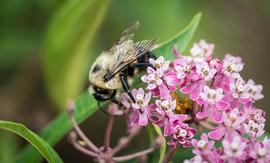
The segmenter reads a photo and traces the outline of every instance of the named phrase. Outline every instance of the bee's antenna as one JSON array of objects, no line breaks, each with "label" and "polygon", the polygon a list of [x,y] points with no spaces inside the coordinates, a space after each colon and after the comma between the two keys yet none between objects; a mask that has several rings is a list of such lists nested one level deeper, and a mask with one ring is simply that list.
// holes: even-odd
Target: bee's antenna
[{"label": "bee's antenna", "polygon": [[100,106],[100,101],[98,101],[98,105],[99,109],[107,115],[109,116],[111,115]]}]

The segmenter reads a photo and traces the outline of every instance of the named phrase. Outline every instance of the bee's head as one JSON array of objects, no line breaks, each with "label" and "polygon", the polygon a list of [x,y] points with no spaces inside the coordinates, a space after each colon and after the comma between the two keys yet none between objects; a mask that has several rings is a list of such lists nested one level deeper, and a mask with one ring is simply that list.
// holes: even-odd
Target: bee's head
[{"label": "bee's head", "polygon": [[116,94],[116,90],[112,90],[101,88],[93,85],[89,88],[91,88],[91,92],[94,97],[97,101],[104,101],[112,99]]}]

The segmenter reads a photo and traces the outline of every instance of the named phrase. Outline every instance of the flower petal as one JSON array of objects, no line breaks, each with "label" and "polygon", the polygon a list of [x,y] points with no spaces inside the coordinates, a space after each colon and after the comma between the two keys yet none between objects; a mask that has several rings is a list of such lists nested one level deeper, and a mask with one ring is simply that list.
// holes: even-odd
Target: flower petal
[{"label": "flower petal", "polygon": [[208,117],[209,115],[209,107],[204,107],[203,109],[196,114],[196,117],[199,119],[203,119]]},{"label": "flower petal", "polygon": [[217,103],[216,106],[219,110],[226,110],[228,108],[229,104],[228,103],[224,101],[221,101]]},{"label": "flower petal", "polygon": [[215,108],[212,108],[211,115],[214,121],[218,123],[221,123],[223,118],[221,113]]},{"label": "flower petal", "polygon": [[171,71],[172,72],[170,72],[166,74],[165,74],[164,78],[167,84],[170,85],[177,85],[181,83],[181,80],[177,78],[176,74],[175,73]]},{"label": "flower petal", "polygon": [[139,121],[138,124],[142,126],[146,126],[148,123],[148,118],[146,112],[142,112],[144,113],[140,113],[139,117]]},{"label": "flower petal", "polygon": [[225,134],[227,131],[225,127],[219,127],[214,130],[208,133],[209,138],[216,140],[220,140]]},{"label": "flower petal", "polygon": [[168,89],[165,85],[166,84],[162,84],[158,86],[160,94],[161,99],[165,99],[170,98],[170,93]]}]

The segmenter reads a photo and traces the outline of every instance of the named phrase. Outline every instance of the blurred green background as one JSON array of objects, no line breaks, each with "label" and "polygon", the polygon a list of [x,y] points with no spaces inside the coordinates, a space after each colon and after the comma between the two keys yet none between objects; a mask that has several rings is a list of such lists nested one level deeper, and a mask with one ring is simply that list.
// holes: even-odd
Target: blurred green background
[{"label": "blurred green background", "polygon": [[[215,56],[222,58],[226,52],[241,56],[246,64],[242,74],[245,79],[253,78],[258,84],[263,84],[265,98],[256,104],[259,108],[265,109],[269,118],[270,96],[270,78],[268,74],[270,57],[269,53],[270,33],[270,0],[218,0],[138,0],[134,1],[118,0],[77,0],[1,0],[0,14],[0,119],[11,120],[25,124],[34,131],[38,132],[61,111],[63,111],[66,98],[75,98],[88,87],[88,71],[92,62],[101,51],[109,48],[119,36],[123,29],[138,19],[141,24],[139,31],[135,34],[135,40],[159,38],[161,43],[173,36],[187,24],[196,13],[203,12],[203,17],[193,41],[197,41],[202,38],[216,44]],[[18,152],[25,144],[22,140],[15,136],[0,132],[0,163],[10,162]],[[103,141],[100,136],[103,135],[107,116],[98,111],[93,117],[83,124],[83,128],[94,141],[101,145]],[[55,147],[65,162],[73,162],[80,160],[80,162],[89,162],[89,158],[76,151],[64,139]],[[122,119],[118,119],[114,131],[113,144],[119,135],[125,135],[125,124]],[[147,140],[142,136],[135,140],[133,145],[138,144],[131,151],[142,149],[147,146]],[[267,124],[268,132],[270,126]]]}]

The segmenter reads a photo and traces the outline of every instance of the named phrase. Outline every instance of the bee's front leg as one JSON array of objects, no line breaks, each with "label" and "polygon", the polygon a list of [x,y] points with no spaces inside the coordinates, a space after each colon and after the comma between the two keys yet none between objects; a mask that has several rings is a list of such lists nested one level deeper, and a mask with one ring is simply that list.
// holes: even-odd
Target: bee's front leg
[{"label": "bee's front leg", "polygon": [[124,91],[127,92],[128,96],[129,96],[133,103],[137,102],[136,101],[134,97],[131,93],[129,89],[129,86],[126,75],[124,73],[120,73],[120,77],[123,87]]}]

